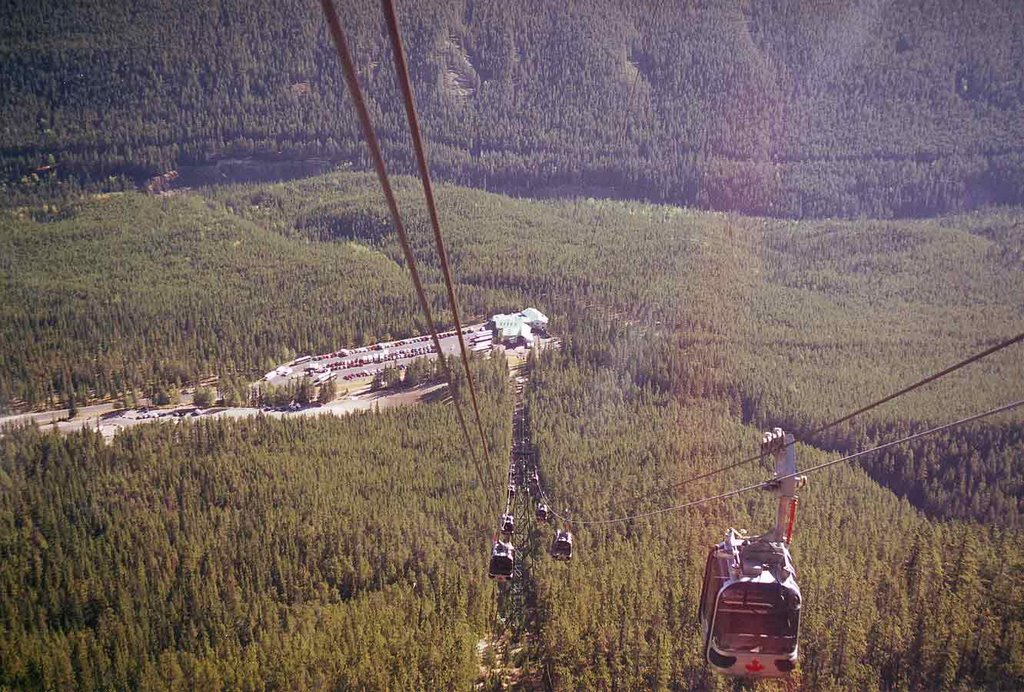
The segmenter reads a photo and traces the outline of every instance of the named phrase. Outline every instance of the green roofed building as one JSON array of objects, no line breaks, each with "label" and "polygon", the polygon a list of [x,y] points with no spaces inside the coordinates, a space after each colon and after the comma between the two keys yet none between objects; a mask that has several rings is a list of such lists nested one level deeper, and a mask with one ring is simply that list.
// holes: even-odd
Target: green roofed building
[{"label": "green roofed building", "polygon": [[549,321],[548,317],[535,308],[529,307],[522,311],[520,314],[532,328],[536,329],[541,328],[546,328]]},{"label": "green roofed building", "polygon": [[493,331],[496,342],[510,346],[523,346],[532,347],[535,338],[534,329],[546,329],[549,320],[545,315],[535,308],[531,307],[515,314],[494,314],[486,325]]}]

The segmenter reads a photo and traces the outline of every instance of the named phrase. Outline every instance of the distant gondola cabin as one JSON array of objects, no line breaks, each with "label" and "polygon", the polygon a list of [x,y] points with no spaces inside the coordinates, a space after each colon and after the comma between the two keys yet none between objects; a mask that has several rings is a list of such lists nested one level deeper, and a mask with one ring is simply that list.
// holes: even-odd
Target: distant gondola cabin
[{"label": "distant gondola cabin", "polygon": [[492,549],[491,557],[489,563],[489,578],[502,581],[513,579],[515,560],[515,549],[510,542],[502,541],[496,541]]},{"label": "distant gondola cabin", "polygon": [[573,553],[573,536],[571,532],[567,530],[558,530],[551,545],[550,553],[555,560],[563,561],[567,561],[571,560]]}]

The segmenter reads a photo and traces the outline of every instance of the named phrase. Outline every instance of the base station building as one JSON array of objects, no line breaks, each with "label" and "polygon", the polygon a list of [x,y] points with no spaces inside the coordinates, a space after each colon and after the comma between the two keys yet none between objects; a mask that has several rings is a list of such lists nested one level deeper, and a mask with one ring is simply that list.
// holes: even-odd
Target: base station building
[{"label": "base station building", "polygon": [[537,333],[545,334],[549,320],[544,314],[535,308],[530,307],[516,314],[494,314],[486,324],[492,333],[494,342],[509,347],[525,346],[529,348],[533,346]]}]

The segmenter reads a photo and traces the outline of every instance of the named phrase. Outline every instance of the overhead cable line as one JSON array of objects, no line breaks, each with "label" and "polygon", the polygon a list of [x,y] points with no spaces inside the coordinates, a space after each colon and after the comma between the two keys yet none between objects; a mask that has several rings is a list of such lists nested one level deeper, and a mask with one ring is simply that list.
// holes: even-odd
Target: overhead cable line
[{"label": "overhead cable line", "polygon": [[476,469],[478,479],[496,510],[500,509],[497,497],[488,493],[481,465],[471,440],[461,406],[455,397],[451,371],[444,357],[438,333],[419,275],[382,155],[358,80],[354,63],[332,0],[320,0],[330,32],[342,64],[344,77],[357,112],[364,137],[398,235],[405,260],[408,266],[421,308],[425,316],[441,366],[453,398],[454,406],[465,441]]},{"label": "overhead cable line", "polygon": [[[863,456],[947,430],[978,420],[1024,406],[1024,398],[962,419],[938,426],[862,451],[835,459],[801,470],[797,473],[779,477],[771,480],[779,481],[819,471],[834,465],[854,460]],[[677,511],[717,500],[728,498],[765,487],[765,483],[761,482],[723,493],[664,508],[612,518],[595,520],[576,520],[576,525],[603,525],[627,522],[636,519],[644,518]],[[557,512],[552,512],[557,516]]]},{"label": "overhead cable line", "polygon": [[823,432],[903,395],[935,381],[964,367],[1011,346],[1024,341],[1024,331],[987,349],[971,356],[943,370],[922,379],[900,390],[867,405],[853,412],[808,432],[804,437],[809,437]]},{"label": "overhead cable line", "polygon": [[[481,419],[474,380],[470,368],[468,352],[465,342],[447,253],[442,234],[424,146],[406,59],[393,0],[382,0],[399,83],[402,92],[405,109],[434,236],[436,248],[442,270],[460,348],[462,363],[466,374],[470,396],[482,447],[485,464],[489,458],[489,451]],[[489,476],[493,482],[493,475],[488,465]]]},{"label": "overhead cable line", "polygon": [[[968,357],[940,371],[919,380],[901,389],[841,417],[794,438],[794,442],[805,440],[841,424],[910,392],[920,388],[997,352],[1024,341],[1024,331],[991,347]],[[632,499],[613,504],[612,506],[638,502],[679,488],[683,486],[762,459],[764,455],[760,453],[672,484],[637,496]]]}]

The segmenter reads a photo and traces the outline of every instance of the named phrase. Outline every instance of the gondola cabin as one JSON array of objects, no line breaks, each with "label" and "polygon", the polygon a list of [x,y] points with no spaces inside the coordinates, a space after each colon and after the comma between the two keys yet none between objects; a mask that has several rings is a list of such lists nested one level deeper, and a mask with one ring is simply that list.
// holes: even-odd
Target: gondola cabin
[{"label": "gondola cabin", "polygon": [[723,674],[753,677],[784,677],[794,670],[797,661],[801,597],[792,560],[786,543],[762,538],[746,539],[731,528],[723,542],[711,549],[707,561],[698,616],[703,629],[705,655],[714,670]]},{"label": "gondola cabin", "polygon": [[573,552],[573,537],[571,532],[567,530],[560,530],[556,532],[550,551],[551,556],[556,560],[563,561],[567,561],[571,560]]},{"label": "gondola cabin", "polygon": [[501,519],[500,526],[501,533],[508,536],[512,535],[515,530],[515,525],[514,516],[510,514],[503,514]]},{"label": "gondola cabin", "polygon": [[546,503],[542,503],[537,506],[536,511],[536,519],[541,522],[547,522],[549,517],[549,509]]},{"label": "gondola cabin", "polygon": [[489,564],[489,578],[501,581],[509,580],[513,578],[515,562],[515,549],[511,543],[499,540],[495,542],[492,551]]}]

